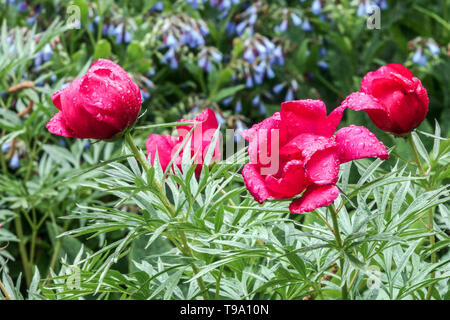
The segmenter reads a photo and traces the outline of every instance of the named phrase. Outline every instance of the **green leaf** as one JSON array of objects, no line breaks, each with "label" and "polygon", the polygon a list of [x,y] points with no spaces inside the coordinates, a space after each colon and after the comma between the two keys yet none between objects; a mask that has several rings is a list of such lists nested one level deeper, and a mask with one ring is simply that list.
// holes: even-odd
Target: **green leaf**
[{"label": "green leaf", "polygon": [[108,40],[104,39],[100,39],[102,40],[98,41],[95,47],[94,56],[94,60],[97,60],[103,58],[103,59],[107,59],[110,57],[111,53],[111,46]]}]

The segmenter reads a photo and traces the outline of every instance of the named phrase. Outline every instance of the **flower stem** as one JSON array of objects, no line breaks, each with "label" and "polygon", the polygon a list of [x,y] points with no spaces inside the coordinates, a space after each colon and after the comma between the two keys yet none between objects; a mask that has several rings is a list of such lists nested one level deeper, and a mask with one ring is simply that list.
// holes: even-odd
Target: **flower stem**
[{"label": "flower stem", "polygon": [[[426,177],[427,175],[421,163],[418,151],[414,141],[411,132],[408,136],[409,143],[413,152],[415,160],[415,163],[423,177]],[[428,225],[427,227],[430,232],[434,232],[434,212],[431,207],[428,211]],[[430,300],[431,298],[433,288],[435,283],[432,283],[428,288],[426,298],[426,300]],[[435,243],[435,235],[431,234],[429,237],[429,242],[431,247],[433,247]],[[432,252],[431,257],[431,263],[437,263],[437,257],[436,252]],[[435,278],[435,271],[431,275],[431,279]],[[429,191],[429,185],[426,191]]]},{"label": "flower stem", "polygon": [[[343,245],[342,240],[340,234],[339,224],[337,219],[337,215],[338,213],[333,205],[331,205],[331,216],[333,224],[333,233],[334,235],[340,251],[343,251]],[[343,300],[347,300],[348,298],[348,291],[346,281],[344,278],[344,266],[345,260],[343,255],[341,255],[340,260],[341,278],[344,282],[344,283],[341,289],[341,295]]]},{"label": "flower stem", "polygon": [[411,133],[409,133],[408,138],[409,143],[413,152],[416,164],[416,165],[419,169],[420,172],[422,176],[426,176],[426,174],[422,166],[417,148],[415,144]]},{"label": "flower stem", "polygon": [[24,271],[26,282],[28,286],[31,282],[31,270],[25,245],[25,240],[23,232],[22,220],[19,212],[17,215],[15,219],[15,222],[16,232],[19,239],[18,245]]},{"label": "flower stem", "polygon": [[11,297],[7,291],[4,285],[1,281],[0,279],[0,289],[3,294],[4,295],[6,300],[12,300]]},{"label": "flower stem", "polygon": [[[125,140],[128,145],[135,156],[139,161],[149,177],[150,167],[147,160],[141,153],[137,147],[129,131],[125,133]],[[172,204],[169,200],[164,192],[162,187],[154,177],[151,183],[155,190],[158,197],[163,203],[166,208],[169,212],[170,217],[173,219],[175,218],[175,212],[174,208]],[[191,258],[194,258],[194,254],[188,244],[188,241],[186,235],[183,230],[177,230],[183,247],[182,253]],[[209,295],[203,280],[200,276],[197,280],[198,285],[205,300],[209,300]],[[191,261],[191,266],[194,273],[198,275],[199,271],[196,265]]]}]

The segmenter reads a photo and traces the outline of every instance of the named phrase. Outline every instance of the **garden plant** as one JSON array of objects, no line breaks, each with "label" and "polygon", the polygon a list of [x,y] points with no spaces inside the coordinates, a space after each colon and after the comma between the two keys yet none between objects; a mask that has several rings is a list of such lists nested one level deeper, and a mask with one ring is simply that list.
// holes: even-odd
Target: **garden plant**
[{"label": "garden plant", "polygon": [[0,15],[0,300],[446,300],[450,299],[450,92],[450,31],[448,1],[287,0],[95,1],[25,1],[1,0]]}]

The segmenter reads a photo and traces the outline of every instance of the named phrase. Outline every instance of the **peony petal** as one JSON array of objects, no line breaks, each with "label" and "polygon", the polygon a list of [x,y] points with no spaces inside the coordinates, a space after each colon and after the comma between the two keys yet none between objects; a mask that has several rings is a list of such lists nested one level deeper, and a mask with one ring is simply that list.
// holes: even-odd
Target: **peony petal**
[{"label": "peony petal", "polygon": [[307,133],[321,135],[329,134],[329,129],[327,125],[327,112],[325,104],[320,100],[315,100],[307,99],[305,100],[300,100],[285,102],[281,104],[281,117],[282,121],[287,127],[290,136],[296,136],[303,133]]},{"label": "peony petal", "polygon": [[[208,150],[215,133],[218,128],[218,124],[216,116],[213,110],[209,109],[206,109],[193,120],[186,120],[182,119],[177,122],[196,122],[196,125],[190,125],[178,126],[177,129],[179,136],[183,139],[188,135],[190,131],[194,128],[194,129],[190,137],[191,139],[191,147],[194,155],[196,153],[196,162],[200,164],[203,160],[203,158],[206,154]],[[213,160],[216,160],[220,158],[220,142],[221,141],[217,140],[213,156]]]},{"label": "peony petal", "polygon": [[310,181],[317,185],[321,185],[334,184],[337,182],[338,178],[340,164],[338,148],[337,146],[332,146],[325,149],[317,151],[313,154],[307,162],[305,166],[306,172],[308,177]]},{"label": "peony petal", "polygon": [[339,193],[339,189],[335,185],[317,186],[314,185],[307,188],[304,194],[299,198],[295,200],[290,204],[289,208],[291,213],[298,213],[309,212],[323,206],[326,206],[334,202],[334,200],[338,197]]},{"label": "peony petal", "polygon": [[410,79],[414,77],[412,72],[407,68],[401,64],[396,63],[392,63],[385,66],[384,67],[387,71],[388,72],[394,72],[399,74],[402,75],[402,76]]},{"label": "peony petal", "polygon": [[364,77],[361,82],[361,92],[369,94],[373,94],[372,89],[373,84],[375,80],[385,79],[387,80],[391,80],[395,82],[400,83],[404,82],[408,83],[413,79],[413,74],[407,68],[400,64],[390,64],[381,67],[374,71],[367,73]]},{"label": "peony petal", "polygon": [[428,111],[428,106],[429,102],[426,90],[417,78],[413,78],[413,87],[410,92],[406,88],[401,88],[391,91],[387,88],[383,96],[383,103],[389,110],[389,115],[392,122],[392,127],[390,131],[398,134],[402,134],[410,132],[414,128],[418,126],[425,118]]},{"label": "peony petal", "polygon": [[351,126],[345,127],[339,130],[336,134],[336,140],[339,150],[339,156],[341,163],[344,163],[353,160],[369,157],[377,157],[383,160],[389,159],[389,155],[386,148],[383,143],[378,140],[374,134],[364,127],[352,125]]},{"label": "peony petal", "polygon": [[352,109],[356,111],[365,110],[363,111],[371,110],[387,112],[382,104],[375,98],[368,94],[360,92],[355,92],[346,97],[346,98],[341,104],[342,107]]},{"label": "peony petal", "polygon": [[[214,133],[211,129],[215,131],[218,127],[218,124],[216,116],[213,110],[207,109],[201,113],[193,120],[189,120],[181,119],[176,122],[188,122],[192,123],[193,122],[198,123],[195,127],[201,129],[202,134],[207,134],[208,136],[203,138],[203,140],[211,140]],[[177,130],[180,137],[185,138],[195,125],[189,124],[190,125],[178,126]],[[212,131],[212,136],[211,134]]]},{"label": "peony petal", "polygon": [[283,169],[282,175],[280,178],[276,178],[272,175],[266,176],[265,181],[266,186],[270,191],[274,198],[279,199],[283,199],[290,198],[300,193],[305,189],[308,184],[308,180],[305,175],[305,171],[303,163],[301,160],[292,160],[285,165]]},{"label": "peony petal", "polygon": [[64,119],[62,112],[57,112],[59,113],[55,114],[47,124],[46,127],[48,131],[56,135],[67,137],[75,137],[74,133],[69,127]]},{"label": "peony petal", "polygon": [[290,159],[302,157],[302,151],[310,146],[320,140],[328,141],[327,138],[312,134],[304,133],[305,134],[300,134],[296,136],[288,142],[281,147],[280,152],[280,156]]},{"label": "peony petal", "polygon": [[177,142],[177,139],[169,135],[165,134],[166,135],[150,134],[146,142],[147,158],[150,157],[151,164],[155,164],[154,163],[156,152],[158,152],[158,158],[162,168],[165,171],[171,160],[172,155],[172,151],[174,147]]},{"label": "peony petal", "polygon": [[306,146],[303,148],[302,153],[305,163],[309,163],[308,162],[317,152],[337,147],[337,145],[334,137],[329,138],[321,136],[318,136],[313,140]]},{"label": "peony petal", "polygon": [[347,108],[357,111],[365,111],[376,125],[383,130],[388,131],[392,128],[393,124],[390,117],[389,113],[389,109],[387,108],[377,99],[368,94],[361,92],[354,92],[347,97],[337,109],[342,111]]},{"label": "peony petal", "polygon": [[[286,127],[282,125],[280,113],[275,113],[273,116],[266,119],[259,123],[254,125],[249,129],[244,131],[242,135],[249,143],[248,151],[250,158],[250,163],[255,164],[261,164],[261,162],[267,165],[267,160],[272,157],[272,145],[278,147],[284,144],[287,138],[287,132]],[[273,154],[273,158],[278,158],[279,155]],[[274,140],[276,136],[279,141],[273,140],[272,142],[272,136]]]},{"label": "peony petal", "polygon": [[245,184],[247,188],[257,202],[263,203],[266,199],[271,198],[271,193],[267,188],[265,184],[264,179],[260,174],[256,165],[250,164],[246,164],[243,169],[242,172]]}]

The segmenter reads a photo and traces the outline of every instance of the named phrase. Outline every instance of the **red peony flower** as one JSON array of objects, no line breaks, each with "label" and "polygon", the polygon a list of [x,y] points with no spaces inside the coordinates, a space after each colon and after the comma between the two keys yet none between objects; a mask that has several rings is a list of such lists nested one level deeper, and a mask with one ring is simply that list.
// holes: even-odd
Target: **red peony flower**
[{"label": "red peony flower", "polygon": [[286,199],[291,198],[305,191],[302,196],[291,203],[289,210],[293,213],[312,211],[319,207],[331,204],[337,198],[339,191],[335,184],[337,182],[340,164],[353,160],[369,157],[378,157],[384,160],[389,157],[385,146],[367,128],[352,125],[338,130],[335,136],[332,136],[342,117],[344,107],[337,108],[331,114],[327,116],[325,104],[319,100],[300,100],[281,103],[281,110],[243,133],[244,138],[249,141],[248,151],[250,158],[250,163],[245,165],[242,172],[246,186],[257,202],[262,203],[268,199]]},{"label": "red peony flower", "polygon": [[[195,127],[191,124],[177,127],[179,137],[175,137],[168,135],[149,134],[146,144],[148,156],[153,166],[157,151],[159,161],[163,170],[165,170],[174,156],[182,145],[184,139],[194,127],[194,129],[190,136],[191,140],[190,146],[184,146],[191,149],[191,158],[195,155],[196,171],[196,177],[200,175],[204,158],[208,150],[214,135],[218,127],[218,123],[214,111],[207,109],[200,114],[193,121],[181,119],[177,122],[196,122]],[[173,164],[177,166],[181,171],[183,149],[174,160]],[[213,156],[213,160],[218,160],[220,157],[219,140],[217,142]]]},{"label": "red peony flower", "polygon": [[85,75],[76,79],[67,87],[53,94],[52,101],[59,111],[46,126],[51,133],[62,136],[79,138],[104,139],[110,139],[131,125],[136,121],[142,103],[140,91],[138,87],[120,66],[109,60],[100,59],[94,63]]},{"label": "red peony flower", "polygon": [[393,133],[397,135],[403,135],[408,133],[419,125],[425,118],[428,111],[428,107],[429,101],[426,90],[421,83],[407,68],[400,64],[390,64],[380,68],[374,72],[370,72],[362,79],[361,86],[361,92],[357,92],[350,94],[342,104],[343,107],[352,109],[357,111],[362,110],[366,112],[374,123],[382,130]]}]

